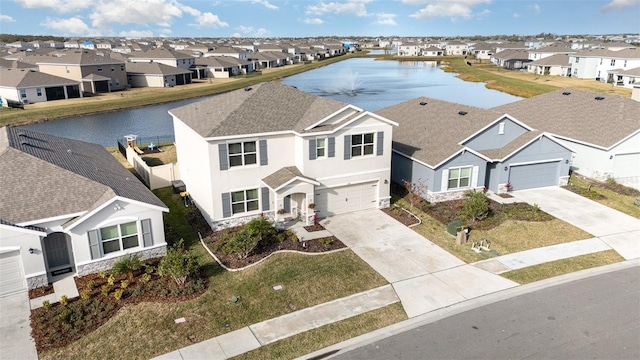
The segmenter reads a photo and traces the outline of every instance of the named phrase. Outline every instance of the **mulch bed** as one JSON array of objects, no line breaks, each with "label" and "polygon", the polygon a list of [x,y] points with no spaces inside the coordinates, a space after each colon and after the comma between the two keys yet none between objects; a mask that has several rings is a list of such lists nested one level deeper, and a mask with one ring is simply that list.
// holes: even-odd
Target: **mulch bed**
[{"label": "mulch bed", "polygon": [[[142,302],[171,302],[187,300],[198,297],[207,290],[208,278],[201,276],[189,279],[184,286],[180,287],[169,277],[162,277],[155,271],[149,275],[149,280],[145,282],[141,280],[146,271],[140,270],[135,272],[132,280],[126,275],[115,277],[114,285],[108,286],[108,276],[102,277],[97,273],[74,279],[81,297],[70,299],[66,305],[59,303],[51,304],[49,308],[42,307],[31,311],[31,320],[32,336],[35,341],[38,352],[49,349],[63,347],[77,340],[96,329],[108,321],[122,307],[128,304],[136,304]],[[153,259],[145,263],[157,267],[161,259]],[[122,296],[118,301],[114,295],[117,290],[122,290]],[[129,280],[129,285],[122,289],[121,280]],[[102,293],[103,286],[110,287],[106,296]],[[87,298],[82,300],[83,292]]]},{"label": "mulch bed", "polygon": [[304,229],[309,232],[312,232],[325,230],[325,229],[321,224],[317,223],[313,224],[315,225],[305,226],[304,225]]},{"label": "mulch bed", "polygon": [[383,212],[392,217],[406,226],[410,226],[421,222],[415,217],[408,212],[403,210],[402,208],[395,206],[390,207],[381,209]]},{"label": "mulch bed", "polygon": [[334,236],[318,239],[306,240],[301,242],[294,238],[291,232],[285,231],[266,239],[261,243],[250,253],[248,257],[243,259],[236,253],[227,254],[221,250],[226,239],[235,231],[239,231],[243,227],[236,227],[214,232],[204,240],[208,247],[227,268],[236,269],[242,268],[255,263],[265,258],[276,251],[287,250],[293,250],[305,253],[320,253],[344,248],[347,246]]},{"label": "mulch bed", "polygon": [[54,293],[54,290],[53,285],[47,285],[45,286],[29,290],[29,299],[34,299],[48,295]]},{"label": "mulch bed", "polygon": [[496,195],[500,196],[498,197],[505,198],[513,198],[513,196],[507,193],[501,193]]}]

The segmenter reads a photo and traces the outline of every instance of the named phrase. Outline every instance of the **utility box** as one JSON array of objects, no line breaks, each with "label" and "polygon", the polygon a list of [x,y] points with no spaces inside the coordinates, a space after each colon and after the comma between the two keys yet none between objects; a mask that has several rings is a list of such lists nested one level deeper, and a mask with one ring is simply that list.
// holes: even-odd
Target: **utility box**
[{"label": "utility box", "polygon": [[459,220],[458,220],[450,222],[447,226],[447,232],[453,236],[457,236],[458,231],[463,225],[464,227],[464,222],[463,222]]},{"label": "utility box", "polygon": [[459,231],[456,236],[456,245],[464,245],[467,241],[467,232],[463,230],[464,231]]}]

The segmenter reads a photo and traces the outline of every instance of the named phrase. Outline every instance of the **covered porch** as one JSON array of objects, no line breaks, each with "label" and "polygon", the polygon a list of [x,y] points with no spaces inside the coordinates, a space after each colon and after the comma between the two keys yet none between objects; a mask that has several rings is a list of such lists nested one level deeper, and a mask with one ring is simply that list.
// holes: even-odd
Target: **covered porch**
[{"label": "covered porch", "polygon": [[304,176],[296,166],[291,167],[285,167],[262,179],[262,183],[267,186],[262,190],[266,192],[263,196],[268,195],[268,199],[273,199],[273,209],[275,213],[274,217],[276,224],[293,221],[301,221],[308,225],[313,225],[316,218],[314,198],[315,188],[319,183],[312,179]]}]

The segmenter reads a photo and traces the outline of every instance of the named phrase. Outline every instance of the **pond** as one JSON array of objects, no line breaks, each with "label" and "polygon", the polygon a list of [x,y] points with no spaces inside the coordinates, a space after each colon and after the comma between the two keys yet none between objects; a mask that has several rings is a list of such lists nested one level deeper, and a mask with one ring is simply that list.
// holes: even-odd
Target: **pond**
[{"label": "pond", "polygon": [[[455,77],[456,74],[444,72],[438,63],[433,61],[383,61],[370,58],[357,58],[343,61],[283,79],[283,83],[313,94],[352,104],[369,111],[374,111],[422,96],[484,108],[488,108],[516,101],[521,98],[486,88],[483,83],[465,82]],[[54,135],[96,143],[106,146],[115,146],[117,139],[124,139],[124,135],[133,134],[145,137],[173,135],[172,117],[167,113],[171,109],[198,101],[203,99],[192,99],[178,102],[155,105],[142,108],[68,118],[23,126],[27,129]]]}]

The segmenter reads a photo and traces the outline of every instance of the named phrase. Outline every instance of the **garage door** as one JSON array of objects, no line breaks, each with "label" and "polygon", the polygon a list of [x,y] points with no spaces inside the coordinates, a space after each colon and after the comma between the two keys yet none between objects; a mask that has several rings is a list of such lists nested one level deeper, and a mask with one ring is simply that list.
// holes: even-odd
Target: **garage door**
[{"label": "garage door", "polygon": [[320,217],[322,217],[373,208],[377,208],[377,191],[378,193],[377,181],[353,185],[324,189],[319,190],[316,194],[316,207]]},{"label": "garage door", "polygon": [[634,153],[630,154],[618,154],[614,156],[614,177],[617,179],[632,178],[640,176],[640,153]]},{"label": "garage door", "polygon": [[558,171],[560,164],[559,160],[554,162],[550,162],[531,164],[512,166],[510,168],[509,180],[511,183],[511,190],[521,190],[533,188],[557,185],[558,179]]},{"label": "garage door", "polygon": [[26,290],[25,280],[20,259],[19,251],[12,251],[8,252],[0,253],[0,296],[24,290]]}]

